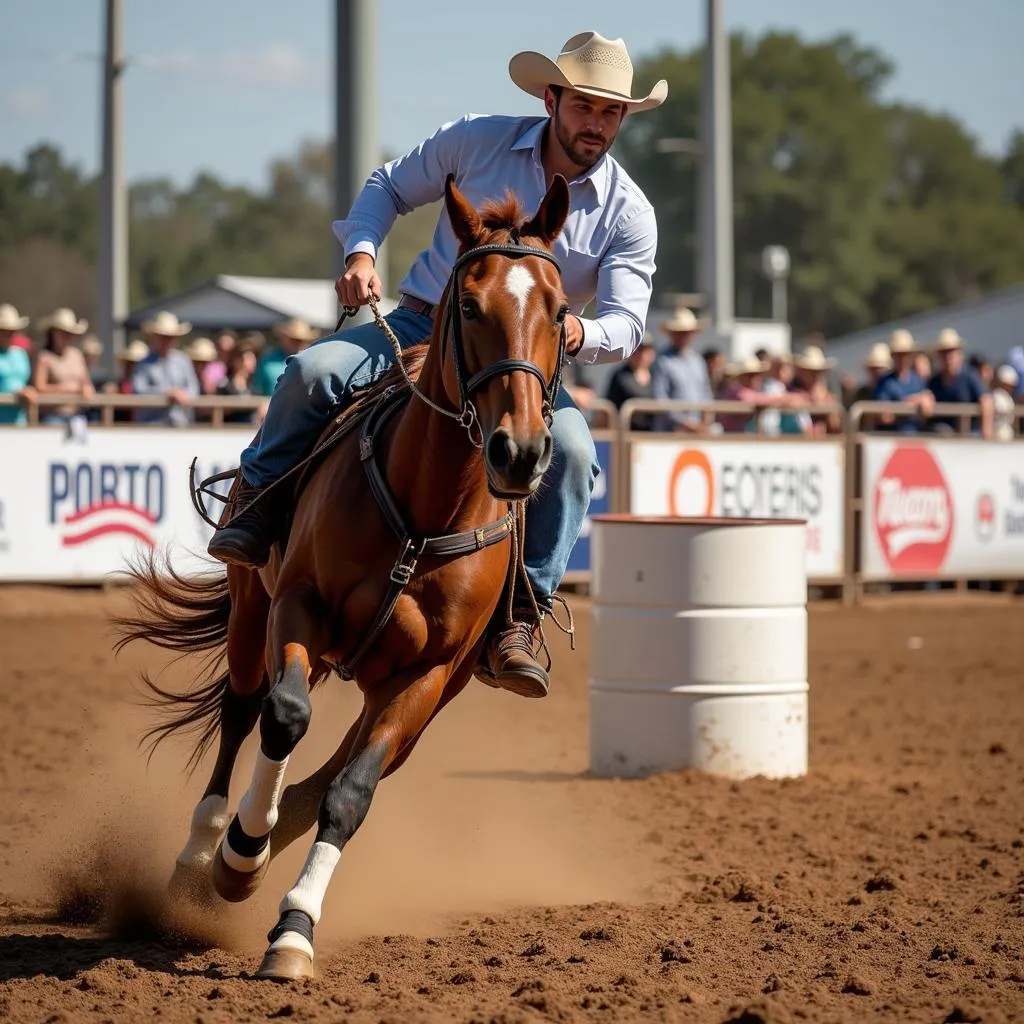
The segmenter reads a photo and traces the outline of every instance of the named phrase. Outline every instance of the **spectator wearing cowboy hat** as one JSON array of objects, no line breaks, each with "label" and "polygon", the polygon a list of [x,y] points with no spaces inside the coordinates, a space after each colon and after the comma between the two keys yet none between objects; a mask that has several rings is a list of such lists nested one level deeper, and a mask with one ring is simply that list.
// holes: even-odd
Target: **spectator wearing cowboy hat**
[{"label": "spectator wearing cowboy hat", "polygon": [[[704,326],[689,308],[682,306],[677,308],[672,318],[662,324],[661,328],[669,340],[668,346],[657,355],[651,367],[653,397],[658,400],[709,402],[714,400],[706,360],[693,349],[693,342]],[[686,411],[658,414],[655,424],[656,430],[705,433],[714,415],[710,412]]]},{"label": "spectator wearing cowboy hat", "polygon": [[29,316],[20,316],[17,309],[9,303],[2,303],[0,307],[0,344],[3,344],[3,336],[8,335],[7,345],[22,349],[31,355],[34,347],[31,339],[21,332],[28,326],[30,320]]},{"label": "spectator wearing cowboy hat", "polygon": [[[763,389],[764,375],[770,366],[755,355],[749,355],[734,363],[728,364],[726,371],[727,382],[721,394],[721,401],[742,402],[759,408],[790,409],[806,404],[805,397],[794,392],[766,393]],[[717,421],[724,432],[747,432],[755,429],[755,412],[720,413]]]},{"label": "spectator wearing cowboy hat", "polygon": [[821,413],[802,412],[799,417],[802,433],[806,436],[819,436],[829,433],[838,433],[842,431],[841,406],[837,398],[829,389],[826,377],[827,372],[835,366],[836,359],[826,358],[819,345],[809,345],[793,360],[796,371],[796,380],[792,388],[792,393],[805,395],[807,405],[827,407],[832,411]]},{"label": "spectator wearing cowboy hat", "polygon": [[[872,401],[882,378],[893,369],[893,359],[888,345],[883,342],[875,342],[862,362],[865,373],[865,380],[850,394],[849,407],[861,402]],[[865,431],[874,430],[877,417],[873,414],[868,414],[861,417],[860,428]]]},{"label": "spectator wearing cowboy hat", "polygon": [[[929,389],[937,403],[979,403],[981,412],[980,432],[983,438],[990,439],[993,435],[993,407],[991,395],[975,371],[964,366],[963,340],[954,328],[944,328],[939,334],[935,350],[939,368],[929,382]],[[954,417],[935,417],[931,423],[938,432],[947,433],[958,431],[958,419]],[[972,419],[972,431],[977,429],[977,421]]]},{"label": "spectator wearing cowboy hat", "polygon": [[[38,323],[39,329],[45,333],[44,347],[38,354],[33,376],[33,385],[37,393],[87,397],[92,397],[95,392],[84,354],[75,343],[88,329],[88,322],[77,318],[70,309],[60,308]],[[66,405],[42,407],[39,420],[45,424],[64,423],[82,411],[79,405],[70,402]]]},{"label": "spectator wearing cowboy hat", "polygon": [[259,360],[253,384],[254,394],[266,396],[271,395],[289,357],[303,350],[320,336],[304,319],[294,317],[289,320],[273,325],[273,331],[278,341],[277,345],[267,350]]},{"label": "spectator wearing cowboy hat", "polygon": [[[30,384],[32,371],[29,354],[23,347],[14,345],[15,332],[27,325],[29,319],[19,317],[15,308],[6,304],[0,307],[0,395],[15,395],[24,403],[33,401],[35,393]],[[25,424],[27,415],[22,405],[0,405],[0,424]]]},{"label": "spectator wearing cowboy hat", "polygon": [[[922,416],[929,416],[934,408],[934,398],[914,368],[915,359],[920,350],[909,331],[898,328],[891,334],[888,345],[893,364],[892,369],[879,380],[873,397],[875,401],[908,403],[916,407]],[[919,418],[905,415],[897,416],[892,413],[880,413],[878,417],[877,430],[895,430],[899,432],[917,432],[919,428]]]},{"label": "spectator wearing cowboy hat", "polygon": [[132,391],[138,395],[165,395],[171,403],[167,408],[135,409],[134,421],[141,423],[187,426],[194,421],[194,412],[190,407],[193,399],[200,394],[199,382],[191,360],[186,353],[175,347],[179,339],[190,333],[192,325],[187,322],[180,322],[177,316],[167,311],[161,311],[153,318],[142,323],[142,329],[149,340],[150,352],[136,364],[132,376]]}]

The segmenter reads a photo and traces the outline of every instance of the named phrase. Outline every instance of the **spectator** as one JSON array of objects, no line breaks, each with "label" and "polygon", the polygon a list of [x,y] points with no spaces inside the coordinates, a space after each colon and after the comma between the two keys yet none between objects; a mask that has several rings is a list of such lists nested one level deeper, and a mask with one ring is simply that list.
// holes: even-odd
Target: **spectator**
[{"label": "spectator", "polygon": [[181,323],[173,313],[161,311],[154,318],[143,323],[142,327],[149,340],[150,351],[147,356],[136,364],[132,376],[132,392],[138,395],[165,395],[171,403],[169,408],[135,409],[135,421],[141,423],[168,423],[175,426],[188,426],[194,419],[191,401],[200,394],[199,383],[191,361],[185,353],[175,347],[179,339],[191,331],[191,323]]},{"label": "spectator", "polygon": [[[0,335],[8,334],[10,335],[4,347],[10,346],[24,350],[31,355],[33,351],[33,344],[30,338],[21,332],[29,323],[30,318],[26,316],[20,316],[17,309],[12,304],[4,303],[0,305]],[[0,339],[0,345],[5,344]]]},{"label": "spectator", "polygon": [[1015,401],[1014,394],[1020,382],[1020,376],[1014,368],[1008,364],[999,367],[995,375],[992,392],[993,412],[993,432],[996,440],[1007,441],[1014,439],[1016,431]]},{"label": "spectator", "polygon": [[214,344],[217,357],[206,365],[200,377],[201,387],[204,394],[216,394],[218,386],[227,377],[227,356],[238,340],[236,333],[232,330],[225,328],[217,332],[214,337]]},{"label": "spectator", "polygon": [[[216,393],[223,396],[253,396],[252,383],[257,367],[256,345],[250,340],[241,339],[226,352],[227,366],[227,374],[224,380],[218,385]],[[252,422],[255,417],[254,410],[230,410],[224,413],[224,422],[243,423]]]},{"label": "spectator", "polygon": [[994,380],[994,372],[992,364],[979,354],[972,354],[968,360],[968,365],[972,371],[976,374],[985,388],[990,391]]},{"label": "spectator", "polygon": [[[936,403],[976,403],[980,405],[981,416],[980,429],[983,438],[990,439],[993,434],[993,399],[975,372],[964,366],[963,340],[954,328],[946,328],[939,332],[936,348],[936,355],[939,368],[929,381],[929,388]],[[933,428],[943,433],[954,433],[959,431],[958,417],[938,417],[933,420]],[[977,428],[972,420],[972,430]]]},{"label": "spectator", "polygon": [[[866,374],[865,380],[853,393],[850,399],[850,407],[859,402],[873,401],[882,378],[892,370],[893,360],[889,347],[883,341],[874,344],[862,363]],[[871,431],[875,429],[878,417],[873,414],[866,414],[860,418],[860,430]]]},{"label": "spectator", "polygon": [[258,363],[254,385],[256,394],[270,396],[289,356],[297,353],[306,347],[319,336],[304,319],[293,318],[287,322],[275,324],[273,330],[278,340],[278,345],[264,353]]},{"label": "spectator", "polygon": [[[656,353],[650,334],[645,333],[641,343],[625,363],[620,366],[610,378],[606,394],[607,399],[619,409],[628,399],[649,399],[653,397],[651,369]],[[631,429],[649,431],[654,429],[654,413],[635,413],[631,421]]]},{"label": "spectator", "polygon": [[[888,345],[894,368],[879,379],[874,396],[875,401],[908,403],[916,407],[922,416],[930,416],[935,400],[914,368],[915,360],[920,351],[909,331],[899,328],[892,333]],[[916,432],[919,428],[918,417],[888,413],[879,413],[876,428],[880,430],[895,430],[899,432]]]},{"label": "spectator", "polygon": [[104,389],[110,377],[99,367],[99,360],[103,353],[105,347],[94,334],[89,333],[82,340],[80,346],[92,384],[95,390],[99,391]]},{"label": "spectator", "polygon": [[186,355],[191,359],[195,373],[200,382],[201,394],[216,394],[216,386],[208,391],[203,381],[206,369],[217,360],[218,354],[215,344],[207,337],[196,337],[184,350]]},{"label": "spectator", "polygon": [[933,368],[930,356],[925,351],[918,351],[915,356],[913,366],[921,381],[925,383],[930,380],[933,373]]},{"label": "spectator", "polygon": [[791,389],[794,393],[805,395],[808,405],[830,408],[828,412],[800,413],[801,432],[806,436],[819,436],[829,433],[839,433],[842,429],[841,407],[837,398],[829,389],[826,374],[836,363],[835,358],[826,358],[821,348],[816,345],[810,345],[794,359],[797,379]]},{"label": "spectator", "polygon": [[[661,325],[669,340],[668,347],[657,355],[652,365],[652,394],[655,399],[698,402],[712,402],[713,397],[707,365],[704,359],[694,351],[692,345],[703,326],[689,308],[679,307],[671,319]],[[688,411],[657,414],[655,426],[658,430],[704,433],[713,416],[711,412]]]},{"label": "spectator", "polygon": [[[33,380],[34,390],[41,395],[60,395],[91,398],[95,392],[84,354],[75,343],[75,339],[84,335],[88,328],[88,321],[78,319],[70,309],[61,308],[39,322],[38,327],[45,332],[44,346],[37,356]],[[58,406],[43,406],[40,411],[41,422],[45,424],[65,424],[73,417],[82,414],[82,408],[78,403],[69,402]]]},{"label": "spectator", "polygon": [[1017,345],[1011,348],[1007,354],[1006,363],[1018,373],[1018,382],[1015,395],[1017,401],[1024,401],[1024,346]]},{"label": "spectator", "polygon": [[[769,367],[755,356],[750,355],[736,363],[727,365],[726,372],[727,382],[720,397],[724,401],[744,402],[758,407],[781,408],[792,408],[806,403],[804,396],[788,392],[772,394],[763,390],[763,377]],[[742,432],[754,430],[755,412],[737,413],[721,413],[718,417],[718,423],[725,432]]]},{"label": "spectator", "polygon": [[[766,358],[758,356],[767,366],[766,375],[762,383],[762,391],[766,396],[784,396],[791,393],[794,376],[792,356],[788,353],[766,354]],[[793,412],[786,411],[781,407],[772,407],[761,413],[759,426],[762,433],[773,436],[781,434],[803,434],[804,425],[799,415]]]},{"label": "spectator", "polygon": [[[136,365],[146,358],[149,354],[149,347],[140,339],[134,339],[129,345],[116,351],[115,355],[118,365],[118,379],[109,381],[103,385],[102,391],[107,394],[118,394],[127,396],[133,394],[132,385],[132,377]],[[132,411],[123,409],[115,409],[113,414],[114,422],[119,423],[130,422],[132,418]]]},{"label": "spectator", "polygon": [[727,361],[724,353],[716,347],[712,346],[703,351],[702,355],[705,361],[712,393],[715,398],[719,396],[725,384],[724,378]]},{"label": "spectator", "polygon": [[[6,308],[12,311],[5,316],[4,307],[0,307],[0,324],[18,324],[18,326],[0,327],[0,395],[16,395],[23,402],[30,402],[34,397],[34,390],[30,387],[31,371],[30,357],[23,347],[13,345],[15,332],[27,324],[27,317],[23,323],[12,306]],[[0,424],[25,424],[26,414],[22,405],[0,405]]]}]

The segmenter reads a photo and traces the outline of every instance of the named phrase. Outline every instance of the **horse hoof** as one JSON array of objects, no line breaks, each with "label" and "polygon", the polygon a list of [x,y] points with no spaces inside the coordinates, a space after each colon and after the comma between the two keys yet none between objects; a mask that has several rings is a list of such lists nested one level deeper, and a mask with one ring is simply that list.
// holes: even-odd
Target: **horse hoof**
[{"label": "horse hoof", "polygon": [[262,979],[289,980],[311,979],[315,977],[312,957],[304,951],[292,948],[271,949],[265,955],[254,977]]},{"label": "horse hoof", "polygon": [[236,903],[246,901],[258,889],[269,867],[270,857],[268,856],[259,867],[252,872],[241,872],[228,865],[223,858],[223,842],[217,849],[213,860],[212,871],[213,883],[217,893],[226,901]]},{"label": "horse hoof", "polygon": [[203,867],[193,864],[183,864],[176,861],[174,870],[168,884],[168,895],[173,901],[186,903],[203,908],[211,906],[215,899],[215,893],[212,886],[209,865]]}]

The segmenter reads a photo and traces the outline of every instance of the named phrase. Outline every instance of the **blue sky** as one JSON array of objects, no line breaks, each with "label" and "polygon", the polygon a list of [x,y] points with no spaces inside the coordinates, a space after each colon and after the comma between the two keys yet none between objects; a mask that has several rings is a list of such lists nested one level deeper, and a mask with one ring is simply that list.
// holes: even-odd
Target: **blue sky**
[{"label": "blue sky", "polygon": [[[332,130],[333,0],[183,0],[124,0],[126,53],[137,59],[125,77],[126,170],[130,179],[166,176],[183,185],[204,168],[231,182],[262,185],[271,159],[292,154],[304,138],[326,138]],[[380,0],[380,137],[382,145],[396,152],[412,147],[441,123],[467,112],[529,112],[537,103],[511,85],[505,68],[513,51],[530,48],[555,55],[566,38],[583,28],[625,38],[635,59],[668,43],[689,49],[703,38],[703,0],[647,0],[640,4],[601,0],[584,3],[520,0],[508,5],[478,0]],[[756,33],[775,27],[816,39],[846,31],[886,52],[898,66],[889,96],[951,113],[963,120],[989,152],[1002,150],[1013,127],[1024,125],[1024,3],[1019,0],[858,0],[725,0],[729,27]],[[55,142],[88,172],[97,169],[99,153],[100,65],[103,0],[11,0],[5,7],[0,45],[0,160],[18,159],[29,146],[43,139]],[[455,43],[454,26],[469,44]]]}]

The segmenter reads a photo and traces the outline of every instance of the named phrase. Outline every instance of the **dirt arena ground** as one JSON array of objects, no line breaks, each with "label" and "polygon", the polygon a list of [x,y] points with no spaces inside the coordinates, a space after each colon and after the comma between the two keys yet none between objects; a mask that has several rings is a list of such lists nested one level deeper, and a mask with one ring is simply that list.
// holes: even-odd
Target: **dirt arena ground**
[{"label": "dirt arena ground", "polygon": [[[440,716],[404,770],[380,788],[369,818],[341,861],[316,934],[323,976],[315,982],[282,984],[250,980],[281,899],[306,854],[305,840],[278,858],[257,898],[194,926],[188,943],[168,936],[162,890],[204,778],[182,776],[184,743],[165,744],[148,766],[135,745],[146,715],[133,705],[132,672],[161,658],[141,648],[113,661],[104,615],[124,594],[6,588],[0,597],[0,1019],[15,1022],[140,1021],[220,1023],[285,1018],[300,1021],[679,1021],[778,1024],[789,1021],[1024,1022],[1024,603],[999,596],[900,597],[855,610],[811,608],[811,772],[803,781],[734,783],[687,772],[628,782],[587,778],[588,615],[585,601],[576,601],[580,646],[572,657],[560,642],[553,695],[545,702],[528,702],[475,685]],[[314,699],[314,725],[292,763],[296,773],[318,765],[354,714],[352,694],[335,680]],[[247,746],[236,775],[235,802],[248,777],[253,749]],[[163,679],[181,686],[186,671],[175,666]]]}]

